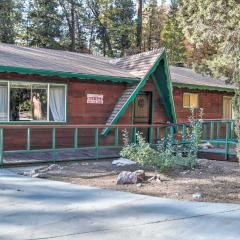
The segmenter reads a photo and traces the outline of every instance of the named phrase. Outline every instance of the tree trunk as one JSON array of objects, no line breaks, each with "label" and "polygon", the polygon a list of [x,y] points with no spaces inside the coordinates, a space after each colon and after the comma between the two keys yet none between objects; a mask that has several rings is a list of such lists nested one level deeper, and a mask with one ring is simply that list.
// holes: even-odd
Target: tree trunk
[{"label": "tree trunk", "polygon": [[74,0],[72,0],[71,3],[71,29],[70,33],[71,39],[71,50],[74,51],[75,51],[75,34],[76,36],[75,32],[76,34],[75,23],[75,7]]},{"label": "tree trunk", "polygon": [[142,14],[143,4],[143,0],[137,0],[138,5],[137,14],[137,47],[140,51],[141,49],[142,33]]}]

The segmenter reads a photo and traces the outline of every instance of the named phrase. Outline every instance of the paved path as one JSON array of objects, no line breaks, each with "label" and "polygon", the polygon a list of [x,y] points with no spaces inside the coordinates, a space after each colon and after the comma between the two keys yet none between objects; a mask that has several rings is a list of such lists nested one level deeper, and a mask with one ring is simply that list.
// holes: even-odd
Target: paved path
[{"label": "paved path", "polygon": [[240,205],[228,204],[216,204],[178,201],[163,199],[135,194],[111,191],[51,181],[20,176],[6,170],[0,170],[0,239],[3,240],[37,239],[70,240],[86,239],[91,240],[149,240],[201,240],[240,240]]}]

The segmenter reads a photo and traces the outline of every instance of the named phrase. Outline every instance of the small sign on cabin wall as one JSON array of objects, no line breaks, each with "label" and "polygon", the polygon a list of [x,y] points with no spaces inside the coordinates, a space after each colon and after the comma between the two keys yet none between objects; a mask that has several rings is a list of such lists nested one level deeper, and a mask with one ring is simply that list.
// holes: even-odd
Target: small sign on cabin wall
[{"label": "small sign on cabin wall", "polygon": [[87,94],[87,104],[103,104],[103,95],[99,94]]}]

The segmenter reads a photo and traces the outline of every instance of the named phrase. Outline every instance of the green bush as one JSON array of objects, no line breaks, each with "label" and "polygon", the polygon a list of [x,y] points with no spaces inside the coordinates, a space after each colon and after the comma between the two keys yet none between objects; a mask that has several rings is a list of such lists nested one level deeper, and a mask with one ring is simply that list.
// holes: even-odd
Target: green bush
[{"label": "green bush", "polygon": [[177,165],[193,169],[196,165],[197,161],[197,157],[198,147],[201,136],[202,122],[203,111],[202,109],[198,112],[191,108],[191,115],[189,119],[189,123],[187,135],[186,140],[188,143],[185,148],[178,149],[178,145],[171,144],[168,138],[167,140],[158,142],[155,147],[152,147],[144,138],[142,133],[138,132],[136,135],[137,143],[130,143],[128,132],[125,128],[122,133],[124,145],[120,154],[121,156],[135,161],[143,166],[149,167],[161,172],[169,171],[172,168]]},{"label": "green bush", "polygon": [[143,166],[152,168],[157,171],[161,172],[170,170],[173,167],[174,163],[172,152],[164,150],[165,151],[160,151],[160,146],[159,144],[159,148],[155,149],[151,147],[149,143],[148,144],[142,135],[139,131],[136,135],[137,141],[135,144],[129,142],[129,137],[126,128],[123,132],[123,139],[124,145],[121,152],[120,153],[121,156],[132,160],[135,161]]}]

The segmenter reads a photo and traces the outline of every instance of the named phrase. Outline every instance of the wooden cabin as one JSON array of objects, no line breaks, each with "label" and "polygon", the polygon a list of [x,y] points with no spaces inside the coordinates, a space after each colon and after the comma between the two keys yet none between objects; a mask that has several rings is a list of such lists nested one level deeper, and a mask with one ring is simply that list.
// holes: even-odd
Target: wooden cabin
[{"label": "wooden cabin", "polygon": [[[99,124],[106,125],[102,135],[103,141],[107,141],[111,134],[108,134],[110,126],[114,124],[157,124],[176,121],[172,91],[165,51],[162,49],[116,60],[84,54],[62,51],[27,47],[5,44],[0,44],[0,90],[1,94],[0,115],[1,124],[17,125],[28,124],[42,125],[42,129],[32,133],[32,147],[41,148],[51,144],[51,138],[48,132],[44,130],[44,126],[54,124],[64,125],[81,124]],[[10,129],[5,132],[5,148],[22,148],[27,140],[19,140],[15,132]],[[59,147],[66,147],[72,144],[72,133],[58,130],[57,143]],[[81,136],[84,136],[84,140],[81,144],[89,144],[94,134],[90,131],[81,131]],[[19,131],[19,136],[27,134]]]},{"label": "wooden cabin", "polygon": [[[4,131],[4,149],[10,150],[22,149],[26,147],[26,139],[31,140],[31,147],[28,142],[28,148],[35,149],[49,148],[52,144],[51,132],[47,127],[53,125],[63,126],[82,125],[102,125],[100,143],[105,144],[113,143],[114,135],[111,130],[111,126],[115,124],[158,124],[175,123],[179,121],[186,121],[189,115],[189,107],[204,108],[205,118],[217,118],[230,117],[231,113],[230,99],[234,93],[234,88],[221,81],[199,75],[187,69],[174,67],[170,67],[171,77],[165,51],[161,49],[113,60],[103,57],[64,51],[26,47],[0,43],[0,127],[8,127]],[[94,129],[82,129],[77,134],[71,129],[59,129],[56,134],[56,142],[53,147],[66,148],[72,146],[77,139],[79,145],[86,146],[94,144]],[[32,130],[30,138],[23,129],[16,130],[16,126],[20,126],[26,124],[39,127]]]}]

